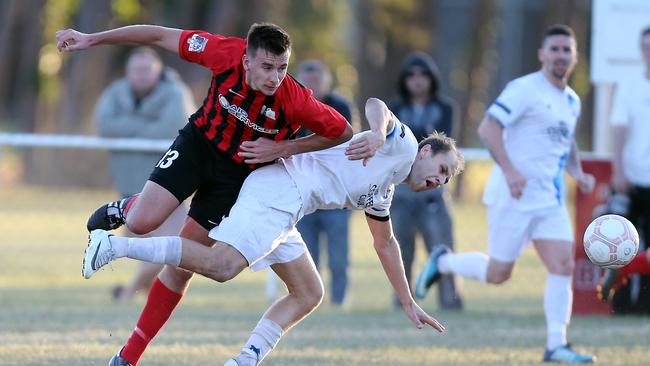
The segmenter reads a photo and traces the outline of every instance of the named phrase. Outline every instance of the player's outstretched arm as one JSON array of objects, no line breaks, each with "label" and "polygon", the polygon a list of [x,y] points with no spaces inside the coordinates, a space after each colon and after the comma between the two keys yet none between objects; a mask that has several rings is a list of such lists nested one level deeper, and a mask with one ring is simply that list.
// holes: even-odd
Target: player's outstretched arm
[{"label": "player's outstretched arm", "polygon": [[363,165],[366,166],[368,161],[385,142],[387,133],[393,127],[392,114],[384,102],[377,98],[369,98],[366,103],[365,108],[365,114],[370,126],[372,133],[366,134],[362,137],[352,141],[346,149],[345,153],[350,160],[356,160],[363,159]]},{"label": "player's outstretched arm", "polygon": [[105,44],[138,44],[158,46],[178,54],[178,46],[182,30],[178,29],[154,25],[131,25],[101,32],[86,34],[73,29],[58,30],[55,35],[57,43],[57,48],[61,51],[74,51],[83,50],[96,45]]},{"label": "player's outstretched arm", "polygon": [[275,161],[276,159],[289,157],[297,154],[326,149],[338,145],[347,141],[352,137],[353,133],[351,126],[348,123],[343,133],[337,139],[332,139],[314,134],[293,140],[288,140],[276,141],[266,138],[259,138],[254,141],[244,141],[240,146],[241,151],[237,155],[245,157],[245,163],[255,164]]},{"label": "player's outstretched arm", "polygon": [[393,234],[390,220],[385,221],[381,221],[367,216],[368,225],[374,240],[374,247],[376,251],[385,272],[391,284],[396,291],[403,308],[408,317],[415,326],[421,330],[425,323],[442,333],[445,329],[444,326],[420,308],[414,300],[411,293],[405,274],[402,262],[399,246]]}]

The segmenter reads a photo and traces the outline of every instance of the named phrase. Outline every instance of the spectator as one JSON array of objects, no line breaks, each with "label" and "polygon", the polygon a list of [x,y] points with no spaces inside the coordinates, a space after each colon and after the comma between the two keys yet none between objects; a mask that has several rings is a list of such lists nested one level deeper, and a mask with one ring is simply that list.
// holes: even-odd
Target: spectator
[{"label": "spectator", "polygon": [[[391,111],[404,123],[410,127],[419,142],[435,131],[441,132],[453,137],[452,130],[455,106],[453,100],[439,94],[440,81],[438,68],[430,56],[421,52],[415,52],[408,56],[404,62],[398,79],[398,96],[390,105]],[[401,247],[403,263],[408,281],[411,285],[411,275],[415,252],[415,237],[418,232],[421,234],[428,254],[435,245],[443,245],[453,249],[452,221],[445,201],[443,188],[416,195],[403,184],[396,188],[394,200],[391,209],[395,223],[395,235]],[[462,301],[455,288],[453,276],[448,276],[439,282],[439,301],[442,309],[462,309]],[[400,306],[396,295],[393,300],[396,307]]]},{"label": "spectator", "polygon": [[[129,56],[126,65],[126,76],[112,83],[101,95],[96,112],[96,121],[99,135],[103,137],[158,139],[173,139],[184,125],[186,120],[195,108],[190,91],[173,69],[164,67],[157,53],[151,48],[141,47],[133,50]],[[121,197],[131,196],[141,191],[152,169],[160,159],[161,152],[141,152],[111,151],[109,162],[114,188]],[[157,264],[143,263],[129,285],[118,285],[112,290],[116,300],[128,301],[139,291],[147,291],[162,267]],[[163,225],[148,235],[178,235],[182,226],[188,205],[183,204],[167,219]],[[135,236],[127,230],[127,236]]]},{"label": "spectator", "polygon": [[[647,120],[650,110],[647,97],[650,93],[650,26],[641,31],[640,44],[644,66],[644,74],[642,78],[634,77],[624,81],[617,87],[611,119],[614,146],[612,184],[615,193],[629,196],[629,205],[627,217],[637,228],[640,234],[642,249],[647,247],[647,241],[650,236],[650,161],[648,157],[650,153],[650,126]],[[618,277],[626,277],[632,274],[633,281],[618,289],[613,298],[613,306],[616,313],[650,313],[650,278],[647,274],[650,270],[647,253],[642,251],[630,264],[619,271],[608,270],[603,279],[600,290],[602,299],[607,301]],[[633,274],[646,274],[641,276]]]},{"label": "spectator", "polygon": [[[297,227],[304,240],[317,268],[320,270],[321,233],[326,239],[328,267],[331,275],[331,287],[330,300],[333,305],[340,306],[344,303],[348,286],[349,242],[349,227],[350,211],[346,209],[338,209],[334,210],[319,210],[307,216],[298,223]],[[320,61],[311,60],[303,62],[298,68],[297,79],[314,93],[314,97],[323,103],[332,107],[336,110],[351,124],[352,107],[350,102],[333,91],[332,84],[332,75],[328,67]],[[299,131],[299,136],[305,136],[313,133],[304,128]]]}]

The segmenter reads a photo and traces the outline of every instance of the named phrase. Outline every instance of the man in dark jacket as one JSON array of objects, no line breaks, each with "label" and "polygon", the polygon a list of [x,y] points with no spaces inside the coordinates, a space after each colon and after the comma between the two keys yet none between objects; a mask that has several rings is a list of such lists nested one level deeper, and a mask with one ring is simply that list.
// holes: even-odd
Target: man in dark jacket
[{"label": "man in dark jacket", "polygon": [[[398,95],[388,107],[402,121],[410,127],[419,142],[435,131],[442,132],[449,136],[453,136],[452,131],[455,105],[451,99],[439,94],[439,70],[430,56],[421,52],[416,52],[409,55],[404,61],[398,80]],[[405,188],[398,185],[391,210],[395,221],[395,235],[401,247],[403,262],[408,281],[411,283],[411,274],[415,251],[415,237],[418,232],[422,235],[427,252],[430,253],[432,248],[437,245],[444,245],[453,248],[452,220],[445,201],[443,189],[433,190],[417,196]],[[460,309],[463,303],[456,291],[453,278],[448,276],[439,283],[439,296],[440,306],[445,309]],[[415,294],[417,298],[421,299],[425,296],[416,289]]]}]

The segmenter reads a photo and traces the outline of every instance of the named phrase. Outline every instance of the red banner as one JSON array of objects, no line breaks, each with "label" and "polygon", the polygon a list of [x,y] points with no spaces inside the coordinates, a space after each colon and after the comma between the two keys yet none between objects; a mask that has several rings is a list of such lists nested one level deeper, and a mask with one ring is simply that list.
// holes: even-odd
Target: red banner
[{"label": "red banner", "polygon": [[589,261],[584,251],[583,244],[583,234],[587,227],[598,214],[598,206],[606,204],[610,191],[611,163],[608,159],[582,159],[582,167],[585,172],[594,175],[596,182],[595,190],[589,194],[584,194],[576,187],[575,247],[575,257],[576,263],[573,278],[573,314],[610,314],[610,305],[602,302],[597,298],[596,287],[599,281],[603,270]]}]

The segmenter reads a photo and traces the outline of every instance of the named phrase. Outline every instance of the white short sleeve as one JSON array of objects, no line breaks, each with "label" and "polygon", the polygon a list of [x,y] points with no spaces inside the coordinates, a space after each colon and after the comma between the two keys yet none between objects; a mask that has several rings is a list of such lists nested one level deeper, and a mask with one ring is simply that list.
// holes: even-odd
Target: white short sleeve
[{"label": "white short sleeve", "polygon": [[617,87],[614,95],[614,99],[612,111],[610,121],[611,125],[616,126],[627,126],[631,117],[631,114],[629,109],[628,102],[630,99],[627,83],[620,83]]},{"label": "white short sleeve", "polygon": [[518,80],[514,80],[507,84],[503,91],[501,93],[488,109],[487,113],[498,120],[504,127],[509,125],[516,121],[524,113],[527,103],[526,95],[528,94],[524,83]]},{"label": "white short sleeve", "polygon": [[367,213],[373,216],[384,217],[388,217],[390,212],[390,208],[394,192],[394,186],[391,186],[388,193],[388,197],[380,203],[374,206],[369,207],[364,210]]}]

